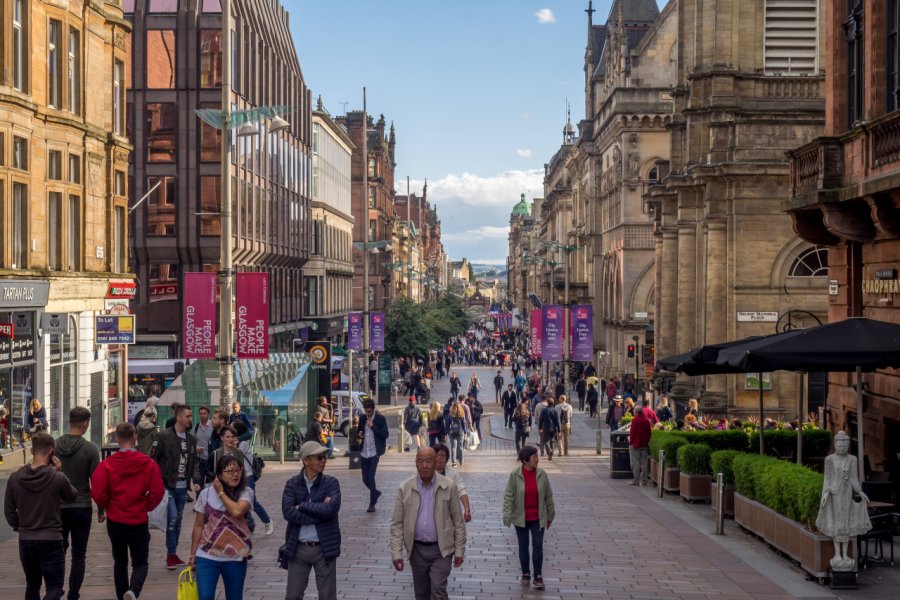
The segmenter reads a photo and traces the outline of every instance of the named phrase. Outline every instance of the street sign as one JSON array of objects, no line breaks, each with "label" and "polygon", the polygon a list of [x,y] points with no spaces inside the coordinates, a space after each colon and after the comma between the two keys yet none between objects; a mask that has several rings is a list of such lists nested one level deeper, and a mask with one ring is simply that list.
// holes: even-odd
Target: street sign
[{"label": "street sign", "polygon": [[68,313],[43,313],[41,316],[41,327],[43,335],[69,335],[69,323],[70,321]]},{"label": "street sign", "polygon": [[778,312],[747,311],[748,312],[737,312],[737,322],[777,322],[779,316]]},{"label": "street sign", "polygon": [[135,318],[131,315],[105,315],[95,317],[95,343],[100,344],[135,344]]}]

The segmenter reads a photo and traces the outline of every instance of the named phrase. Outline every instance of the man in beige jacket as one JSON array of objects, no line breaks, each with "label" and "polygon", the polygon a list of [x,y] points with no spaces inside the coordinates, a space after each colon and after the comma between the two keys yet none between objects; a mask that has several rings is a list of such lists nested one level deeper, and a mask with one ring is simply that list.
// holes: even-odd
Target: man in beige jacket
[{"label": "man in beige jacket", "polygon": [[464,516],[460,508],[459,493],[454,481],[435,472],[435,450],[426,447],[418,450],[416,456],[417,475],[401,484],[396,497],[390,532],[390,547],[394,569],[402,572],[404,565],[402,549],[406,549],[413,574],[415,596],[417,600],[444,600],[448,598],[447,582],[451,569],[451,556],[453,566],[460,567],[464,560],[466,533]]}]

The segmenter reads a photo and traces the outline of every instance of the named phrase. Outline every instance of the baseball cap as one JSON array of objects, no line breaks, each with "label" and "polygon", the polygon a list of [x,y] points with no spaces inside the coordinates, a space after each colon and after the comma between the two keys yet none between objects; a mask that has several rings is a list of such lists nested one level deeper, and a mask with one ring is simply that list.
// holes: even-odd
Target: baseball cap
[{"label": "baseball cap", "polygon": [[328,448],[315,441],[309,441],[302,444],[299,457],[301,461],[306,458],[328,452]]}]

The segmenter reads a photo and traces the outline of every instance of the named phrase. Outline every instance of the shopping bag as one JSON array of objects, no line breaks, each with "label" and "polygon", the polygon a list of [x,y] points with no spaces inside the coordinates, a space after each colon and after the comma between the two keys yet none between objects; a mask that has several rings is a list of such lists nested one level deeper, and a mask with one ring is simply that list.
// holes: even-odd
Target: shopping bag
[{"label": "shopping bag", "polygon": [[151,529],[156,529],[162,531],[166,531],[167,527],[167,510],[169,502],[169,492],[166,490],[162,499],[158,506],[148,513],[148,524]]},{"label": "shopping bag", "polygon": [[189,566],[179,574],[177,585],[177,600],[198,600],[199,594],[194,570]]},{"label": "shopping bag", "polygon": [[477,431],[473,430],[469,435],[469,450],[475,450],[480,443],[480,439],[478,435]]}]

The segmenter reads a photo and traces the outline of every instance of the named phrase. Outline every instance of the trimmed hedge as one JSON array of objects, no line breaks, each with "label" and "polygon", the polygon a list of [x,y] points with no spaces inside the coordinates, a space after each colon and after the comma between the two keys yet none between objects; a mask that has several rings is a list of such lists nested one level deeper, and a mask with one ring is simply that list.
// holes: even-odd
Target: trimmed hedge
[{"label": "trimmed hedge", "polygon": [[652,434],[649,447],[650,453],[650,458],[657,459],[661,449],[666,452],[666,468],[678,467],[678,447],[688,444],[681,432],[674,431],[668,432],[655,430]]},{"label": "trimmed hedge", "polygon": [[710,457],[711,475],[716,476],[719,472],[723,473],[724,485],[735,485],[735,477],[733,467],[733,461],[736,457],[745,453],[735,450],[719,450],[711,453]]},{"label": "trimmed hedge", "polygon": [[737,493],[757,501],[771,509],[814,530],[814,524],[818,513],[824,479],[823,475],[801,466],[770,457],[747,454],[739,454],[733,458],[732,465]]},{"label": "trimmed hedge", "polygon": [[[796,457],[797,435],[796,430],[785,430],[778,429],[764,431],[765,449],[767,455],[783,458]],[[832,437],[830,431],[819,429],[803,431],[803,462],[807,463],[811,457],[823,457],[828,455],[831,447]],[[749,447],[751,451],[759,447],[759,431],[754,431],[749,438]]]},{"label": "trimmed hedge", "polygon": [[705,444],[697,443],[695,444],[687,444],[680,446],[677,450],[678,463],[682,472],[691,475],[710,475],[710,462],[711,448]]},{"label": "trimmed hedge", "polygon": [[749,440],[747,434],[744,430],[716,430],[712,429],[703,431],[682,431],[677,433],[685,438],[690,443],[700,443],[709,446],[713,451],[718,450],[727,450],[748,451],[749,447]]}]

